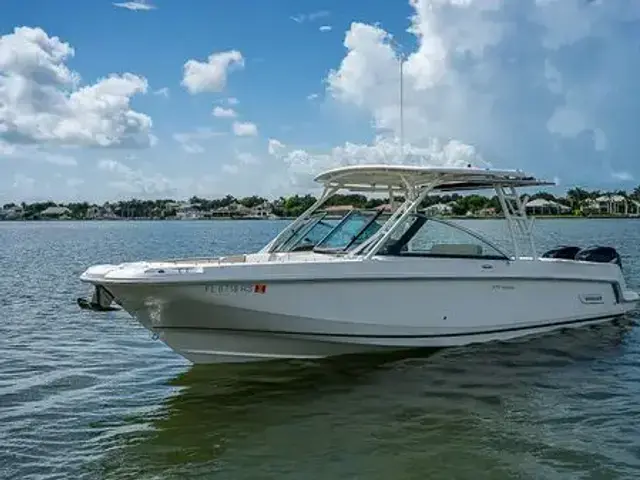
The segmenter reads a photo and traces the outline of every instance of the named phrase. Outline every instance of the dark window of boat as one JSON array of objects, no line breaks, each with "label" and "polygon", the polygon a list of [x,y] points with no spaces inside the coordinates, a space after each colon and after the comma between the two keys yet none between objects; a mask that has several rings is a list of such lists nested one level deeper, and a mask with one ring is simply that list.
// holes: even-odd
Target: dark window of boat
[{"label": "dark window of boat", "polygon": [[[399,237],[391,237],[376,255],[412,257],[450,258],[508,260],[507,256],[496,250],[493,246],[450,224],[436,221],[421,213],[416,213],[411,215],[406,227]],[[476,246],[482,249],[488,248],[492,253],[469,254],[463,253],[445,253],[425,251],[409,251],[409,242],[413,239],[425,228],[430,230],[430,226],[439,224],[444,225],[455,231],[462,233],[463,235],[473,237],[475,242],[469,246]],[[447,245],[445,242],[439,246]],[[425,226],[431,220],[430,225]]]}]

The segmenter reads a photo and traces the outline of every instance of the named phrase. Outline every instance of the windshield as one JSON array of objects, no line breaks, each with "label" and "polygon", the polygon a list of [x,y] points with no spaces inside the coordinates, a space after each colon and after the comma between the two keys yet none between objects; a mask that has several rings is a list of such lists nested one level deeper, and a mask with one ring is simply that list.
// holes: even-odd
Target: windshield
[{"label": "windshield", "polygon": [[319,221],[327,214],[319,212],[313,215],[307,219],[301,224],[296,228],[295,228],[284,237],[274,246],[273,251],[281,252],[288,251],[287,246],[295,243],[294,239],[299,237],[309,230]]},{"label": "windshield", "polygon": [[337,226],[317,244],[314,250],[319,251],[344,251],[359,245],[364,241],[375,233],[381,226],[376,220],[382,212],[368,212],[352,211],[339,222]]},{"label": "windshield", "polygon": [[292,236],[279,247],[277,251],[283,252],[290,251],[297,251],[312,250],[316,244],[326,237],[329,232],[335,227],[335,223],[328,222],[323,219],[326,214],[323,214],[316,218],[312,218],[310,222],[305,223],[302,228],[298,229]]}]

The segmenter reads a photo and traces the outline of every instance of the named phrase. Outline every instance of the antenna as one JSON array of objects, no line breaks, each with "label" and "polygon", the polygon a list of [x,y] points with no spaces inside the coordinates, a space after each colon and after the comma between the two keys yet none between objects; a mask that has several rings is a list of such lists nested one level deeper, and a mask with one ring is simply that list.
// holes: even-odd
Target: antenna
[{"label": "antenna", "polygon": [[404,154],[404,110],[403,103],[404,99],[403,72],[404,57],[403,48],[399,43],[395,41],[391,35],[388,36],[389,40],[392,45],[396,47],[399,51],[397,57],[399,61],[399,73],[400,79],[399,83],[400,121],[400,130],[399,137],[400,145],[400,156],[402,157]]},{"label": "antenna", "polygon": [[404,123],[403,100],[403,65],[404,61],[402,53],[399,55],[400,85],[399,89],[400,91],[400,152],[401,158],[404,154]]}]

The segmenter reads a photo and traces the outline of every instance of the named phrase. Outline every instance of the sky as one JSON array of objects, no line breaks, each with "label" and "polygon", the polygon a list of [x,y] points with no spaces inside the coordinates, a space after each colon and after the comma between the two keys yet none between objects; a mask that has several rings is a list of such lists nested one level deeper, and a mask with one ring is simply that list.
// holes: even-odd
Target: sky
[{"label": "sky", "polygon": [[[261,195],[269,198],[316,191],[313,176],[334,166],[365,163],[400,163],[523,169],[534,175],[556,181],[562,190],[576,186],[606,190],[632,189],[639,183],[640,117],[640,2],[633,0],[305,0],[258,1],[254,0],[154,0],[125,2],[62,0],[3,0],[0,21],[0,202],[49,200],[98,202],[129,198],[175,198]],[[400,80],[404,97],[400,122]]]}]

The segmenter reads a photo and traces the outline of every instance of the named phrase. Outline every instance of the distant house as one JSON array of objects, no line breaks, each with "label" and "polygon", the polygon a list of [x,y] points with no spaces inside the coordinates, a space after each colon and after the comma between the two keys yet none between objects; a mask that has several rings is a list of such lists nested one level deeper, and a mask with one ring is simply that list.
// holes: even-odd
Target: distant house
[{"label": "distant house", "polygon": [[0,219],[9,220],[14,220],[22,218],[24,212],[21,206],[17,206],[13,206],[5,209],[0,209]]},{"label": "distant house", "polygon": [[211,213],[212,216],[217,217],[228,217],[232,218],[239,217],[243,217],[251,215],[252,210],[245,206],[237,202],[233,202],[227,206],[215,209]]},{"label": "distant house", "polygon": [[375,208],[376,211],[388,212],[389,213],[393,211],[393,207],[388,203],[384,203],[386,204],[382,204],[376,207]]},{"label": "distant house", "polygon": [[272,209],[271,205],[267,202],[263,202],[263,203],[254,207],[250,209],[250,216],[256,218],[269,218],[272,214]]},{"label": "distant house", "polygon": [[332,206],[328,206],[324,208],[324,210],[328,216],[332,217],[339,216],[343,216],[355,209],[354,205],[336,205]]},{"label": "distant house", "polygon": [[453,214],[453,209],[451,205],[440,203],[429,206],[423,210],[428,215],[438,216],[449,215]]},{"label": "distant house", "polygon": [[86,213],[85,216],[86,219],[96,219],[100,217],[100,207],[93,205],[88,208]]},{"label": "distant house", "polygon": [[189,203],[185,203],[180,205],[177,209],[176,216],[178,219],[185,220],[194,219],[198,219],[203,217],[201,210],[201,205],[197,203],[193,204]]},{"label": "distant house", "polygon": [[609,215],[614,215],[618,214],[627,215],[632,212],[629,210],[634,210],[636,214],[639,212],[639,207],[638,202],[628,199],[621,195],[603,195],[595,199],[594,203],[597,204],[597,213]]},{"label": "distant house", "polygon": [[39,213],[41,217],[50,218],[67,218],[71,214],[71,210],[66,207],[56,206],[52,206]]},{"label": "distant house", "polygon": [[571,211],[571,208],[567,206],[554,201],[548,200],[542,198],[538,198],[530,201],[525,204],[525,208],[527,213],[536,214],[554,214],[567,213]]},{"label": "distant house", "polygon": [[582,212],[587,214],[592,213],[600,213],[600,205],[595,199],[589,198],[582,202],[580,209]]},{"label": "distant house", "polygon": [[482,209],[477,212],[477,215],[481,217],[494,217],[498,214],[497,213],[496,209],[493,207],[487,207]]}]

